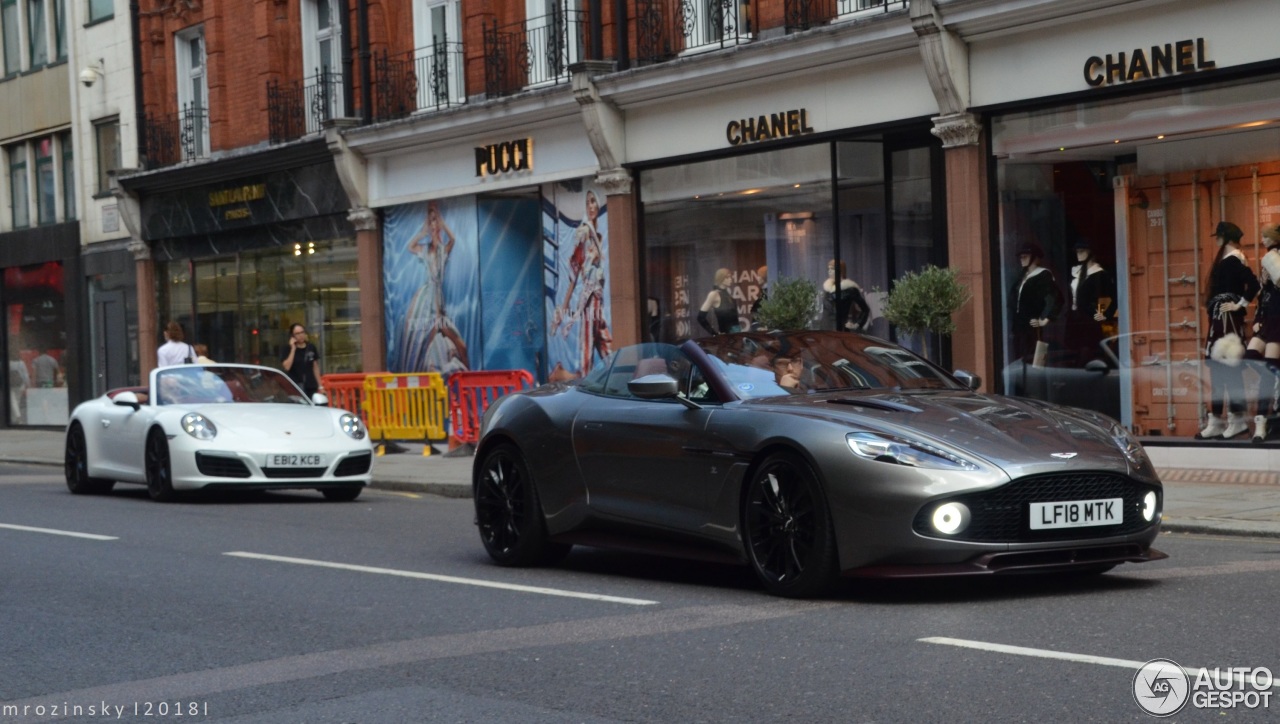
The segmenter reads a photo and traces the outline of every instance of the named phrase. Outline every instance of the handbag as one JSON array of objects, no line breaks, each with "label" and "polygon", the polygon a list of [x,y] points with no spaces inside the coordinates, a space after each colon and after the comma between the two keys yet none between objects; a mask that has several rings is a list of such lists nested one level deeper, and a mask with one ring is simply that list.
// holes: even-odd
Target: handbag
[{"label": "handbag", "polygon": [[1225,333],[1222,337],[1214,341],[1210,348],[1210,358],[1224,364],[1234,367],[1240,365],[1245,353],[1245,346],[1240,335],[1236,329],[1234,318],[1229,313],[1222,316]]},{"label": "handbag", "polygon": [[195,354],[192,346],[188,344],[188,349],[189,355],[183,358],[183,364],[194,364],[195,360]]}]

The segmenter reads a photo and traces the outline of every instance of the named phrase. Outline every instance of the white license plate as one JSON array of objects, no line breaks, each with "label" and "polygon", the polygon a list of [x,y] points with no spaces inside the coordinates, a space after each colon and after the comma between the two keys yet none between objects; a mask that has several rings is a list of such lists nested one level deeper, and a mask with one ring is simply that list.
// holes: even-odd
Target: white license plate
[{"label": "white license plate", "polygon": [[265,467],[279,468],[320,467],[325,465],[325,456],[320,454],[272,454],[267,456]]},{"label": "white license plate", "polygon": [[1119,524],[1123,522],[1123,498],[1118,498],[1030,504],[1030,528],[1034,530],[1096,526]]}]

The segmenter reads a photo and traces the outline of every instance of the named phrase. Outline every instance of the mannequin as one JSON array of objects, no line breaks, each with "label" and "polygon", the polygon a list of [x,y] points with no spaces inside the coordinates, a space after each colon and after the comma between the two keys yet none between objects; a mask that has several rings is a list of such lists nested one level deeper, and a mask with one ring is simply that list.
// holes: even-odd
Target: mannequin
[{"label": "mannequin", "polygon": [[1252,330],[1254,335],[1249,341],[1245,356],[1246,363],[1258,371],[1259,377],[1256,412],[1254,419],[1255,426],[1252,442],[1258,443],[1264,442],[1274,419],[1280,411],[1280,289],[1276,286],[1280,278],[1280,225],[1271,225],[1262,230],[1262,241],[1267,250],[1261,261],[1260,292]]},{"label": "mannequin", "polygon": [[1210,414],[1206,426],[1196,435],[1196,439],[1229,439],[1248,431],[1242,366],[1229,364],[1212,358],[1211,354],[1215,342],[1233,332],[1243,336],[1245,315],[1248,305],[1259,292],[1260,285],[1238,245],[1244,233],[1234,223],[1223,221],[1218,224],[1213,235],[1220,247],[1210,271],[1205,302],[1209,318],[1209,333],[1204,350],[1211,386]]},{"label": "mannequin", "polygon": [[860,331],[864,329],[870,314],[870,308],[860,287],[854,282],[846,278],[847,268],[844,261],[839,262],[839,288],[837,292],[837,282],[836,263],[834,259],[827,263],[827,278],[822,284],[829,315],[834,308],[836,330]]},{"label": "mannequin", "polygon": [[1011,327],[1013,338],[1013,351],[1024,361],[1032,360],[1037,342],[1041,341],[1045,330],[1056,317],[1062,305],[1062,294],[1051,271],[1041,265],[1044,253],[1041,247],[1032,241],[1019,246],[1019,262],[1022,272],[1009,297],[1011,309]]},{"label": "mannequin", "polygon": [[1077,365],[1082,366],[1100,355],[1100,344],[1104,338],[1103,325],[1114,321],[1117,309],[1114,277],[1095,260],[1089,240],[1081,239],[1074,244],[1077,263],[1071,270],[1071,304],[1067,314],[1066,347],[1076,355]]},{"label": "mannequin", "polygon": [[[701,327],[711,335],[737,332],[741,330],[736,304],[731,293],[732,279],[732,272],[725,267],[717,270],[714,276],[715,288],[709,292],[700,309],[697,320]],[[713,313],[716,321],[715,327],[711,326],[710,319]]]}]

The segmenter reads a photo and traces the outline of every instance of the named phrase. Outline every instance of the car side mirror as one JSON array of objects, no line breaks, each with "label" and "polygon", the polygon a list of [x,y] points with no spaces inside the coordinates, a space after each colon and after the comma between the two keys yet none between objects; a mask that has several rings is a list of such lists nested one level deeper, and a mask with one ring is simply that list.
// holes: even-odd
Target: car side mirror
[{"label": "car side mirror", "polygon": [[982,384],[982,380],[980,376],[971,373],[961,369],[958,369],[953,373],[957,380],[969,390],[976,390],[980,388]]},{"label": "car side mirror", "polygon": [[329,398],[325,395],[317,392],[311,395],[311,401],[318,406],[328,406],[329,402]]},{"label": "car side mirror", "polygon": [[124,391],[114,396],[112,399],[113,404],[120,406],[127,406],[132,408],[136,411],[140,409],[141,403],[136,393],[132,391]]},{"label": "car side mirror", "polygon": [[664,374],[654,374],[637,378],[629,381],[627,387],[631,395],[641,399],[667,399],[676,397],[678,393],[678,382],[673,378]]},{"label": "car side mirror", "polygon": [[1100,359],[1094,359],[1087,362],[1083,368],[1087,371],[1105,374],[1108,372],[1109,368],[1106,362]]}]

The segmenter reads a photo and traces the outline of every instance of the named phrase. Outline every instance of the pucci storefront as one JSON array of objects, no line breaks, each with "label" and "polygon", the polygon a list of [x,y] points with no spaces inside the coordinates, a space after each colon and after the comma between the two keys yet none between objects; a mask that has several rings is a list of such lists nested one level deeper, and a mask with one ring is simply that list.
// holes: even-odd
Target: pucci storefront
[{"label": "pucci storefront", "polygon": [[610,252],[609,196],[595,180],[597,162],[584,135],[576,105],[568,97],[556,117],[523,125],[495,127],[485,132],[440,141],[439,117],[426,119],[427,130],[410,125],[347,133],[347,143],[367,159],[370,207],[378,210],[381,221],[382,292],[386,370],[399,373],[524,369],[540,381],[577,378],[612,350],[612,315],[609,274]]},{"label": "pucci storefront", "polygon": [[[1275,14],[1274,2],[1245,0],[1219,4],[1185,2],[1111,13],[1105,23],[1080,21],[973,47],[974,103],[989,121],[994,205],[993,279],[999,279],[998,346],[1002,391],[1098,410],[1119,419],[1149,442],[1195,439],[1207,426],[1211,409],[1241,421],[1230,440],[1247,441],[1253,436],[1255,415],[1267,415],[1279,387],[1266,363],[1208,364],[1210,274],[1221,247],[1214,233],[1224,221],[1240,229],[1239,252],[1251,272],[1261,276],[1262,230],[1280,220],[1280,74],[1272,28],[1246,20]],[[1250,304],[1240,336],[1248,342],[1258,310]],[[1223,376],[1239,377],[1239,384],[1223,385]]]}]

